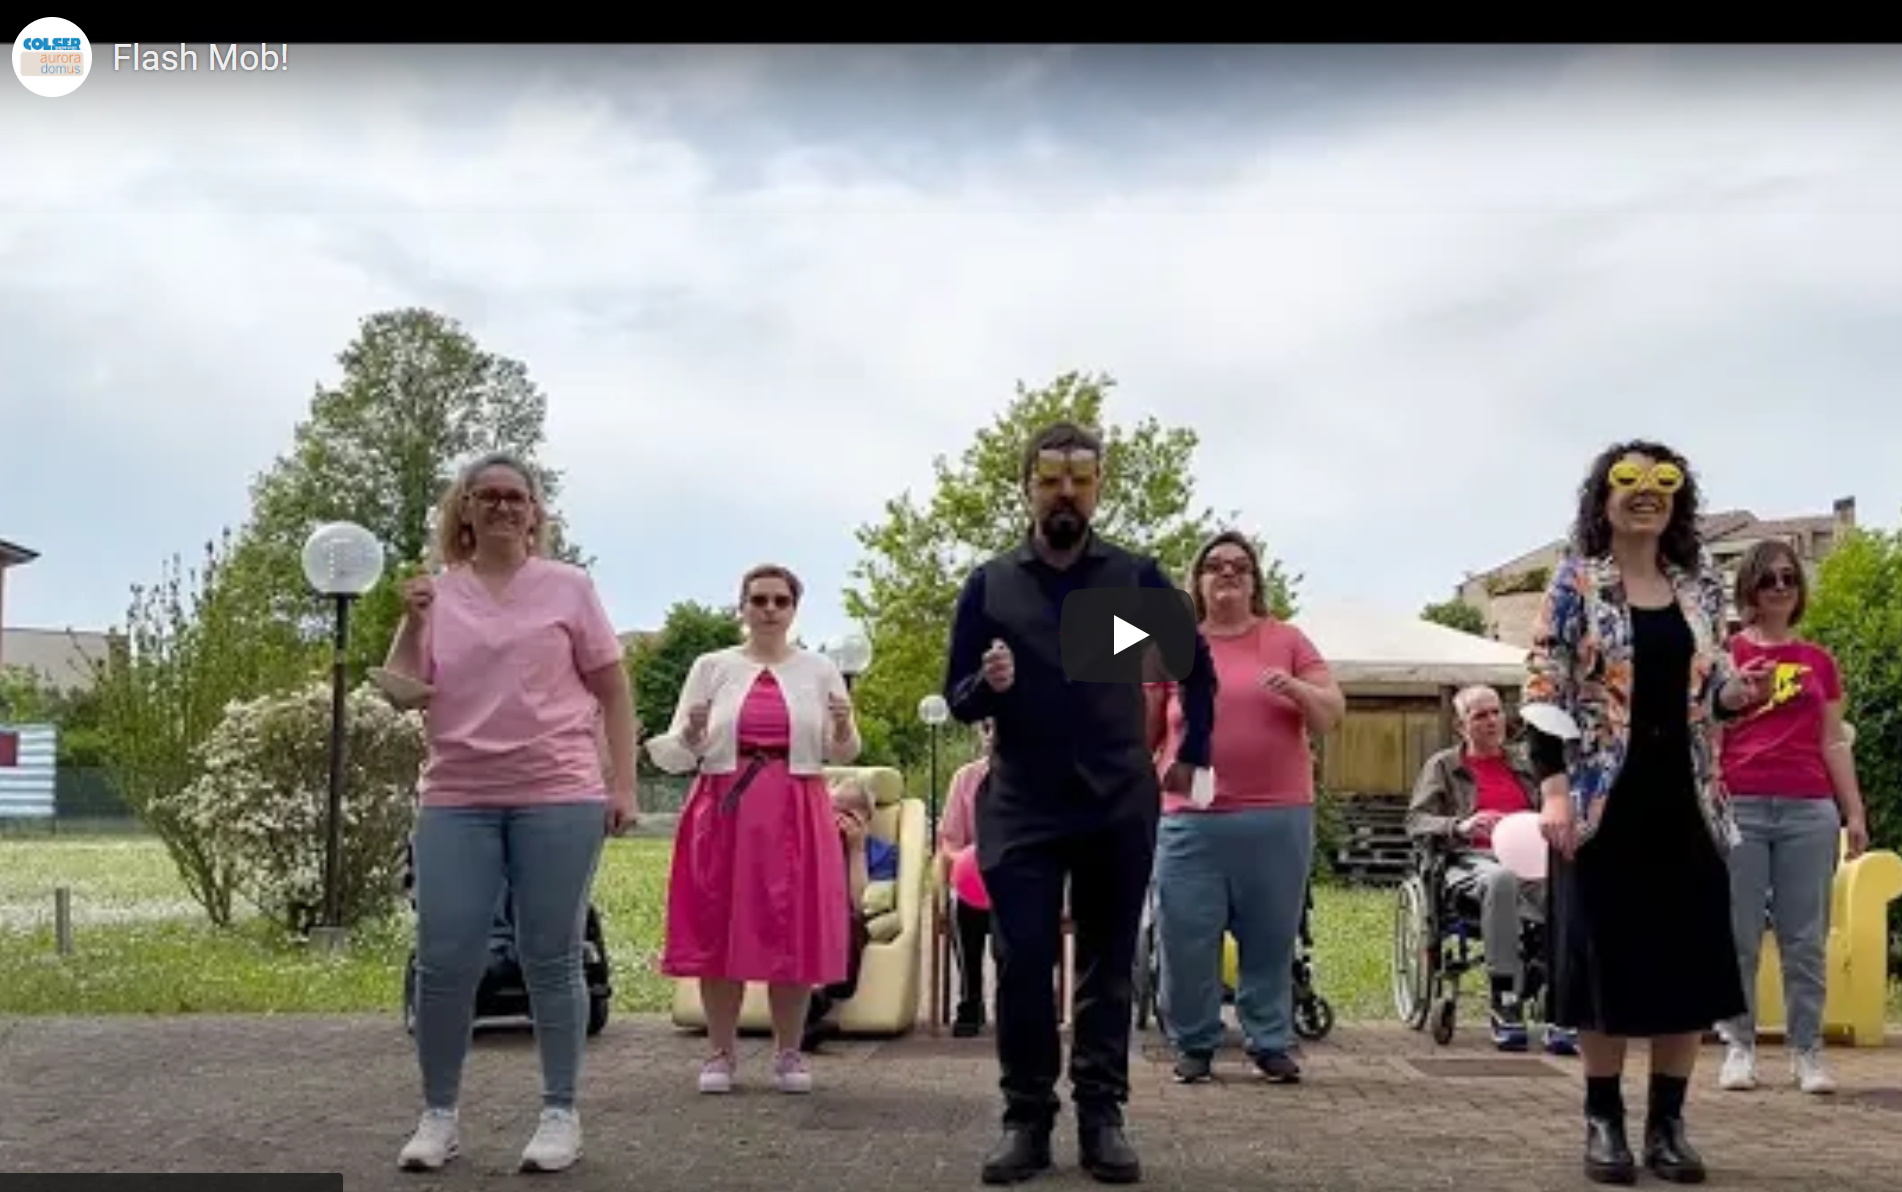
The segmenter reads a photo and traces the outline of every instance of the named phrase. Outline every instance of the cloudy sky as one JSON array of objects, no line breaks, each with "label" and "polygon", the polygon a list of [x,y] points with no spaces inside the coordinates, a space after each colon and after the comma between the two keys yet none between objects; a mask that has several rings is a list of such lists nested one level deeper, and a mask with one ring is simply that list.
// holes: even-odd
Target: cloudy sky
[{"label": "cloudy sky", "polygon": [[673,599],[726,600],[746,565],[779,559],[809,579],[808,637],[841,630],[837,594],[856,553],[850,532],[1029,384],[1074,368],[1114,374],[1119,421],[1151,414],[1201,431],[1200,496],[1243,515],[1305,579],[1306,599],[1415,610],[1459,580],[1558,534],[1584,463],[1611,438],[1661,436],[1692,455],[1714,504],[1797,515],[1853,493],[1864,521],[1891,525],[1902,502],[1902,414],[1890,406],[1902,359],[1902,54],[1892,50],[973,49],[551,50],[545,68],[473,48],[394,51],[292,47],[292,69],[272,76],[112,74],[102,66],[78,93],[54,101],[0,87],[0,322],[9,351],[0,400],[0,536],[45,552],[9,582],[9,624],[98,627],[121,617],[128,587],[245,513],[247,481],[280,451],[363,314],[418,303],[459,318],[488,349],[522,359],[550,397],[548,459],[567,472],[566,510],[623,628],[650,626]]}]

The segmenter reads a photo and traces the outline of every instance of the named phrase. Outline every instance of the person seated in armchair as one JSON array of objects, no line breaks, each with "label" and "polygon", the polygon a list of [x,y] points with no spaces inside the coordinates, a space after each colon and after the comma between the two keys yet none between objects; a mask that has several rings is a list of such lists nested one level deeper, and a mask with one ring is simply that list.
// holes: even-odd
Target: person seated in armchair
[{"label": "person seated in armchair", "polygon": [[[1405,829],[1413,840],[1443,842],[1451,851],[1446,873],[1447,893],[1455,905],[1478,906],[1491,995],[1491,1034],[1498,1049],[1523,1051],[1530,1042],[1523,1008],[1525,965],[1523,925],[1544,920],[1545,883],[1522,881],[1491,853],[1491,829],[1508,814],[1539,811],[1538,784],[1528,763],[1506,748],[1506,722],[1499,694],[1489,686],[1472,686],[1459,691],[1452,702],[1462,743],[1429,757],[1417,780],[1408,811]],[[1545,1049],[1555,1054],[1574,1054],[1577,1046],[1571,1033],[1551,1026],[1546,1032]]]},{"label": "person seated in armchair", "polygon": [[952,1025],[953,1037],[966,1038],[979,1035],[986,1021],[984,989],[984,957],[990,938],[990,913],[987,908],[968,904],[952,891],[951,872],[958,854],[975,845],[976,806],[988,779],[992,721],[978,721],[979,755],[958,769],[951,778],[945,814],[939,829],[938,878],[950,906],[953,931],[952,940],[960,977],[960,994]]},{"label": "person seated in armchair", "polygon": [[898,846],[871,833],[876,804],[870,791],[858,778],[846,777],[834,783],[830,793],[836,822],[847,860],[849,906],[841,909],[848,917],[852,941],[847,976],[842,982],[815,990],[809,1004],[802,1050],[813,1051],[837,1030],[832,1011],[856,994],[864,950],[870,943],[866,894],[878,883],[895,883],[899,874],[900,851]]}]

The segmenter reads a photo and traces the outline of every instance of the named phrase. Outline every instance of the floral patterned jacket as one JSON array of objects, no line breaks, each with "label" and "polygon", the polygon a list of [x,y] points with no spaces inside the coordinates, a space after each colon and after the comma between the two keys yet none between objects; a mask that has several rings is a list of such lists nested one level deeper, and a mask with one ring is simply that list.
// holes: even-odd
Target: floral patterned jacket
[{"label": "floral patterned jacket", "polygon": [[[1570,553],[1557,564],[1535,620],[1521,704],[1547,703],[1566,711],[1580,727],[1580,740],[1565,742],[1566,768],[1583,843],[1595,833],[1627,754],[1634,656],[1632,621],[1619,571],[1611,557],[1584,558]],[[1693,774],[1704,816],[1721,853],[1737,841],[1737,831],[1717,767],[1716,727],[1722,712],[1717,695],[1734,671],[1725,643],[1724,595],[1719,571],[1705,554],[1694,571],[1668,566],[1665,571],[1695,640],[1686,710],[1690,723]]]}]

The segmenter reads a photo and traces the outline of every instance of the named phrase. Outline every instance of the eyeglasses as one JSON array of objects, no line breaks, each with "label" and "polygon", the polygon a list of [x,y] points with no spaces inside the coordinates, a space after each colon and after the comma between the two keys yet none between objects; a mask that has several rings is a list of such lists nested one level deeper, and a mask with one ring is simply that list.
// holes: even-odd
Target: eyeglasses
[{"label": "eyeglasses", "polygon": [[1668,462],[1659,462],[1647,467],[1622,459],[1608,469],[1607,480],[1612,490],[1628,492],[1647,489],[1662,494],[1673,494],[1684,486],[1686,478],[1682,468]]},{"label": "eyeglasses", "polygon": [[494,510],[505,506],[511,508],[524,508],[532,501],[528,494],[519,490],[482,489],[473,491],[469,495],[470,499],[486,508]]},{"label": "eyeglasses", "polygon": [[792,596],[782,593],[753,593],[748,598],[749,605],[756,609],[762,609],[771,608],[784,610],[793,606],[794,602]]},{"label": "eyeglasses", "polygon": [[1798,572],[1789,568],[1778,568],[1758,576],[1755,587],[1760,592],[1779,590],[1794,591],[1798,589],[1802,578]]},{"label": "eyeglasses", "polygon": [[1039,452],[1033,473],[1039,482],[1053,485],[1063,480],[1066,476],[1079,486],[1095,483],[1100,476],[1100,463],[1096,451],[1082,449],[1050,449]]},{"label": "eyeglasses", "polygon": [[1252,568],[1247,560],[1232,558],[1211,558],[1204,560],[1200,571],[1206,575],[1227,577],[1251,574]]}]

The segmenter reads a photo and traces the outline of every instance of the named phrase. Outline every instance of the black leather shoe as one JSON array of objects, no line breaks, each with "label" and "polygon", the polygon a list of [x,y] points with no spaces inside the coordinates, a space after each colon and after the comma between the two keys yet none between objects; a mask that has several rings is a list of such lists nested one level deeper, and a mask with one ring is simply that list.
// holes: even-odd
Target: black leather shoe
[{"label": "black leather shoe", "polygon": [[1706,1181],[1707,1170],[1701,1155],[1689,1144],[1682,1117],[1647,1123],[1644,1144],[1644,1163],[1660,1180],[1682,1184],[1698,1184]]},{"label": "black leather shoe", "polygon": [[1594,1183],[1618,1185],[1636,1184],[1637,1164],[1628,1143],[1625,1127],[1621,1120],[1588,1116],[1584,1160],[1584,1169],[1587,1179]]},{"label": "black leather shoe", "polygon": [[1110,1184],[1133,1184],[1141,1181],[1142,1176],[1140,1159],[1121,1127],[1116,1125],[1083,1126],[1079,1131],[1079,1166],[1098,1182]]},{"label": "black leather shoe", "polygon": [[1049,1169],[1052,1162],[1049,1130],[1019,1125],[1007,1125],[997,1143],[984,1159],[981,1172],[981,1182],[986,1185],[1004,1185],[1024,1182]]}]

